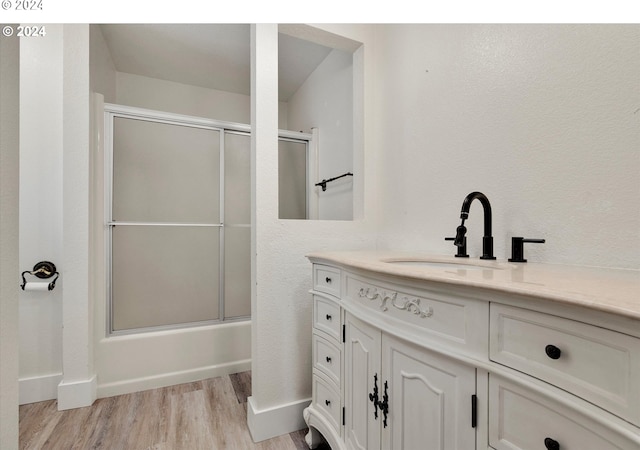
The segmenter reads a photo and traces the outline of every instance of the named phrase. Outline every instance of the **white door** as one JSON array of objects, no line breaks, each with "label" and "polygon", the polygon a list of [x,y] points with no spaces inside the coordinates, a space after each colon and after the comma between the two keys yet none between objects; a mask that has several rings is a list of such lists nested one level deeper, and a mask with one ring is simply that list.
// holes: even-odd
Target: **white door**
[{"label": "white door", "polygon": [[348,448],[355,450],[375,450],[380,449],[380,432],[381,414],[378,407],[370,398],[376,386],[380,397],[380,354],[381,334],[379,330],[370,326],[347,314],[346,318],[345,349],[345,373],[346,377],[345,396],[345,440]]},{"label": "white door", "polygon": [[418,449],[441,450],[471,450],[476,448],[476,434],[472,424],[472,397],[476,389],[476,379],[475,368],[465,365],[401,340],[384,335],[382,339],[382,365],[383,387],[381,399],[385,392],[384,383],[388,382],[387,391],[389,406],[387,425],[382,427],[382,447],[386,450],[411,450]]}]

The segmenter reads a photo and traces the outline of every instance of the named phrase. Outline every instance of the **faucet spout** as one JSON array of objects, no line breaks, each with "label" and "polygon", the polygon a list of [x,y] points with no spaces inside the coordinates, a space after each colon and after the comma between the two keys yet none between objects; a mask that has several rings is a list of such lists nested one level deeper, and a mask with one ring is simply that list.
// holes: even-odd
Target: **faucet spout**
[{"label": "faucet spout", "polygon": [[460,216],[462,223],[457,229],[456,239],[454,241],[454,245],[458,246],[462,244],[463,239],[466,232],[466,227],[464,227],[464,222],[468,217],[471,204],[475,199],[479,200],[483,207],[484,213],[483,253],[480,259],[496,259],[493,255],[492,219],[491,205],[487,197],[483,193],[475,191],[465,197],[462,206]]},{"label": "faucet spout", "polygon": [[465,198],[462,205],[460,218],[464,220],[468,218],[470,207],[473,200],[478,199],[481,203],[483,207],[484,211],[484,236],[491,236],[492,232],[492,212],[490,203],[487,197],[483,193],[479,192],[472,192]]}]

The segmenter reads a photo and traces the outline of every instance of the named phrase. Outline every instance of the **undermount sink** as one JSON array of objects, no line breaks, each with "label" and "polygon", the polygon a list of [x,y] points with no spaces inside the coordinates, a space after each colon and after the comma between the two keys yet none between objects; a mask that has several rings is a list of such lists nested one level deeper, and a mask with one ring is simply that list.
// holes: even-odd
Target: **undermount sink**
[{"label": "undermount sink", "polygon": [[407,266],[422,267],[445,269],[472,270],[495,269],[500,269],[500,267],[496,267],[492,265],[462,263],[454,262],[432,261],[413,259],[406,260],[390,260],[384,261],[385,263],[401,265]]}]

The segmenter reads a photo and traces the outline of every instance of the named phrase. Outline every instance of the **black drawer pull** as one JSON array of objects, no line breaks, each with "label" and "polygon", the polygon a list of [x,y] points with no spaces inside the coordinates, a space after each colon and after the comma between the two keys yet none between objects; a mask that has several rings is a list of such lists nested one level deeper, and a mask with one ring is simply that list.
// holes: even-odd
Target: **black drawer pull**
[{"label": "black drawer pull", "polygon": [[331,284],[332,283],[332,279],[330,277],[326,277],[325,280],[327,284]]},{"label": "black drawer pull", "polygon": [[327,363],[331,363],[332,359],[332,358],[328,356],[327,355],[326,360]]},{"label": "black drawer pull", "polygon": [[560,358],[561,354],[561,350],[557,347],[553,345],[547,345],[545,348],[545,352],[548,357],[555,360]]},{"label": "black drawer pull", "polygon": [[551,438],[547,437],[544,441],[544,444],[547,450],[560,450],[560,445],[558,442]]},{"label": "black drawer pull", "polygon": [[331,321],[332,319],[332,315],[328,314],[326,314],[326,319],[327,321]]},{"label": "black drawer pull", "polygon": [[331,402],[330,400],[325,400],[325,402],[326,406],[330,406]]}]

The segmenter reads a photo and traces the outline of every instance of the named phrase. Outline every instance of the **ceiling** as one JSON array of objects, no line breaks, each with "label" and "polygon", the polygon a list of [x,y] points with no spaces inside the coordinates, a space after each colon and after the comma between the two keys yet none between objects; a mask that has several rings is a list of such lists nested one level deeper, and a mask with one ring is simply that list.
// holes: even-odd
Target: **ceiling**
[{"label": "ceiling", "polygon": [[[250,25],[236,24],[104,24],[100,26],[117,71],[235,93],[250,95]],[[279,101],[287,101],[330,52],[330,48],[279,33]]]}]

